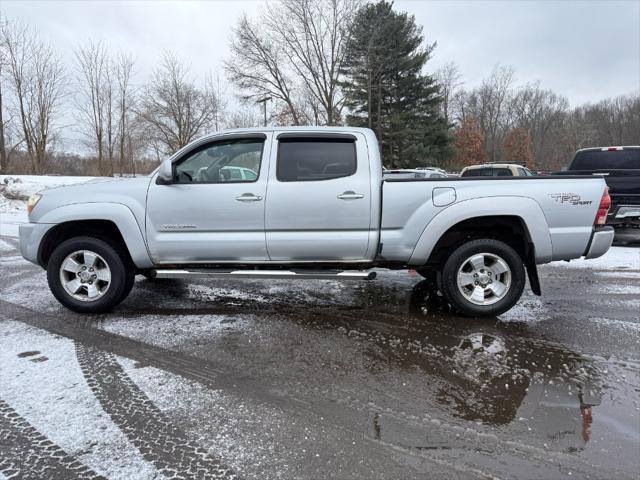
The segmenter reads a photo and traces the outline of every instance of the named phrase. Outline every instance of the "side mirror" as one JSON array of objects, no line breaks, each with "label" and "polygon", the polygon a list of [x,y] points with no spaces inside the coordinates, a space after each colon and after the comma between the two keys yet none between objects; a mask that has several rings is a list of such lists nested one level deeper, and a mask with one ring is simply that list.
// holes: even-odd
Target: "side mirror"
[{"label": "side mirror", "polygon": [[172,163],[170,159],[167,159],[162,162],[159,168],[158,173],[156,180],[156,184],[161,185],[169,185],[173,183],[173,174]]}]

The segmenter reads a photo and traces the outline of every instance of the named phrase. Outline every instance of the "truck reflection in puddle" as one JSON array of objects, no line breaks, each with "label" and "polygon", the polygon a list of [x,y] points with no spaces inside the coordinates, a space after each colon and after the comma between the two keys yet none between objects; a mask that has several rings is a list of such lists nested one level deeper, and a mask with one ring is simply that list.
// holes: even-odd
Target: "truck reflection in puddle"
[{"label": "truck reflection in puddle", "polygon": [[[548,449],[567,452],[582,450],[591,437],[591,428],[594,417],[593,407],[600,405],[602,394],[601,372],[594,362],[562,345],[523,336],[527,325],[507,324],[496,319],[470,320],[457,317],[425,280],[414,287],[409,302],[409,311],[414,318],[428,323],[428,343],[439,350],[440,355],[414,357],[413,367],[418,365],[430,374],[435,373],[444,380],[437,392],[436,401],[450,414],[468,421],[519,430],[523,435],[534,434]],[[374,437],[385,440],[385,419],[383,414],[374,414]],[[422,448],[423,441],[413,448]]]}]

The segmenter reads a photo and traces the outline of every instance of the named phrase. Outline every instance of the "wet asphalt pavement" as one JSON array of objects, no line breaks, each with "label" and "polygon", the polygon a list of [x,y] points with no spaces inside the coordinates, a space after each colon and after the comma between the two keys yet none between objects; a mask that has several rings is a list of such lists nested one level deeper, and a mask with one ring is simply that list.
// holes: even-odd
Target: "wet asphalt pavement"
[{"label": "wet asphalt pavement", "polygon": [[44,272],[20,258],[15,238],[2,237],[0,243],[0,478],[128,478],[393,479],[434,478],[637,478],[640,466],[640,248],[613,249],[615,259],[541,267],[542,298],[527,292],[518,305],[500,318],[473,321],[452,315],[414,272],[380,272],[375,283],[341,283],[330,281],[148,281],[140,276],[130,297],[111,314],[95,316],[73,314],[59,305],[48,291]]}]

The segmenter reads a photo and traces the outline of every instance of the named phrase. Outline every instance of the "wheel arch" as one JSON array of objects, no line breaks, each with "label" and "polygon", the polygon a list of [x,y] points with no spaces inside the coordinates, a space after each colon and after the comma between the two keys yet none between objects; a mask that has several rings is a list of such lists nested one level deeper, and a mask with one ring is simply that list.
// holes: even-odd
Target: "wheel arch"
[{"label": "wheel arch", "polygon": [[524,197],[487,197],[463,201],[444,209],[428,223],[415,246],[409,262],[410,265],[424,265],[437,263],[449,251],[464,240],[482,235],[504,241],[516,249],[529,264],[544,263],[550,261],[552,252],[549,228],[541,208],[534,200]]},{"label": "wheel arch", "polygon": [[58,244],[67,239],[75,236],[92,235],[108,239],[120,246],[128,253],[133,264],[138,268],[149,268],[153,265],[147,250],[142,231],[130,209],[122,204],[75,204],[57,208],[47,213],[40,219],[41,223],[56,224],[52,228],[48,229],[39,244],[37,258],[38,264],[46,268],[50,255]]}]

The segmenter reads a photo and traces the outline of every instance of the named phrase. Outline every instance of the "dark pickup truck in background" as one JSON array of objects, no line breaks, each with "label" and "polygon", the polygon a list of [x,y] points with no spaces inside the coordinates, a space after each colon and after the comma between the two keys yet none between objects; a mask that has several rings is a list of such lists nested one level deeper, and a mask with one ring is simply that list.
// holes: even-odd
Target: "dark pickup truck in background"
[{"label": "dark pickup truck in background", "polygon": [[567,175],[602,175],[607,183],[612,204],[607,219],[607,224],[616,228],[616,236],[619,240],[632,239],[640,239],[640,146],[617,146],[613,147],[586,148],[577,151],[568,168],[560,173]]}]

